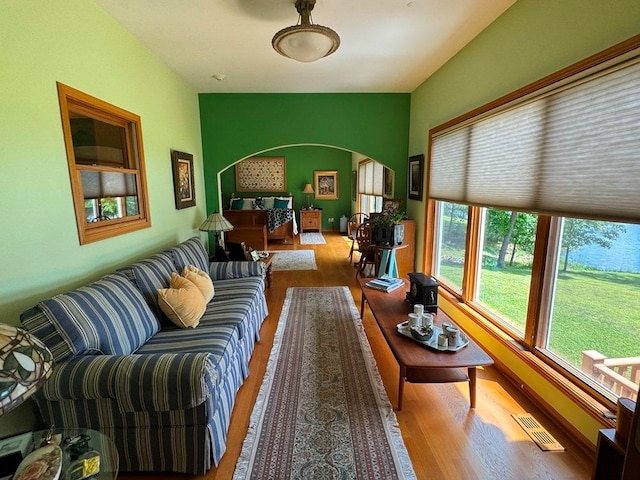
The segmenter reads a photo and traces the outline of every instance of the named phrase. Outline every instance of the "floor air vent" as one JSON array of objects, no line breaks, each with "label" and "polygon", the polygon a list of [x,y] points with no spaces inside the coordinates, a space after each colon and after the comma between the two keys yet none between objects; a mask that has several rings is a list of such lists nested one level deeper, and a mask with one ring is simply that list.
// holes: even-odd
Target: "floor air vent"
[{"label": "floor air vent", "polygon": [[532,415],[528,414],[512,414],[512,416],[538,446],[544,451],[564,451],[565,449],[547,430],[538,423]]}]

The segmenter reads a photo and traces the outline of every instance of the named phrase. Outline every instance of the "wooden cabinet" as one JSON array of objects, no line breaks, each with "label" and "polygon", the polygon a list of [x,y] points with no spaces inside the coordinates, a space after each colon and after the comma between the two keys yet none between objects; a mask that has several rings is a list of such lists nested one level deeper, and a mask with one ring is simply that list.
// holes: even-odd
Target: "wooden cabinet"
[{"label": "wooden cabinet", "polygon": [[[618,423],[617,428],[603,429],[599,430],[597,443],[596,460],[592,480],[636,480],[640,478],[640,442],[637,438],[640,434],[639,414],[640,410],[635,403],[628,399],[619,399],[617,419]],[[632,417],[629,424],[627,415],[622,416],[621,413],[626,413],[620,408],[621,402],[626,401],[626,412],[630,409]],[[621,423],[624,418],[625,422]]]},{"label": "wooden cabinet", "polygon": [[399,278],[408,279],[407,274],[416,271],[415,266],[415,231],[416,229],[414,220],[403,220],[404,230],[404,234],[403,245],[406,244],[407,248],[401,248],[396,251],[396,258],[399,274]]},{"label": "wooden cabinet", "polygon": [[601,429],[598,434],[597,447],[597,454],[596,463],[592,478],[594,480],[618,480],[622,478],[622,473],[625,456],[625,448],[616,437],[614,428],[609,429]]},{"label": "wooden cabinet", "polygon": [[300,233],[302,233],[306,230],[314,230],[321,231],[322,221],[322,210],[300,210]]}]

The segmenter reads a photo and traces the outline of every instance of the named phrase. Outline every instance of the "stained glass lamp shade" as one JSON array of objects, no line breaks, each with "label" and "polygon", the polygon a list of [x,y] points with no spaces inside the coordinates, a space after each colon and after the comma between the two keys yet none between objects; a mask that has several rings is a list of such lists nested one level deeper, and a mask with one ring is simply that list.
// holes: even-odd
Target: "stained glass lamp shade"
[{"label": "stained glass lamp shade", "polygon": [[51,353],[43,343],[25,330],[0,323],[0,416],[8,412],[20,404],[35,392],[52,373],[53,358]]}]

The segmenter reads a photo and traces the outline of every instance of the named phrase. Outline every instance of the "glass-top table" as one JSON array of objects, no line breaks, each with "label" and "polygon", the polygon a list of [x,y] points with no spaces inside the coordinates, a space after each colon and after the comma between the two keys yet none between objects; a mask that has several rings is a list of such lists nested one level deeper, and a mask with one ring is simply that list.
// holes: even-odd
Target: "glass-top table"
[{"label": "glass-top table", "polygon": [[[79,478],[86,478],[98,480],[115,480],[118,474],[119,458],[116,446],[110,438],[98,431],[86,429],[74,429],[54,428],[53,435],[61,434],[60,446],[62,450],[62,468],[60,480],[75,480]],[[86,477],[82,477],[83,458],[89,462],[94,461],[96,451],[99,456],[99,472]],[[49,430],[34,431],[33,438],[34,449],[38,447],[51,431]]]}]

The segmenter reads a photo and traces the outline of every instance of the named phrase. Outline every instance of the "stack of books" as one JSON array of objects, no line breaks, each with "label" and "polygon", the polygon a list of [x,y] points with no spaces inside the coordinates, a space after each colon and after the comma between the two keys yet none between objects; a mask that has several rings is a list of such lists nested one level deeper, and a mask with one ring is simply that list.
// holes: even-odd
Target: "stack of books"
[{"label": "stack of books", "polygon": [[390,292],[396,289],[401,287],[404,283],[402,279],[390,277],[385,275],[381,277],[368,281],[365,285],[370,288],[386,292]]}]

